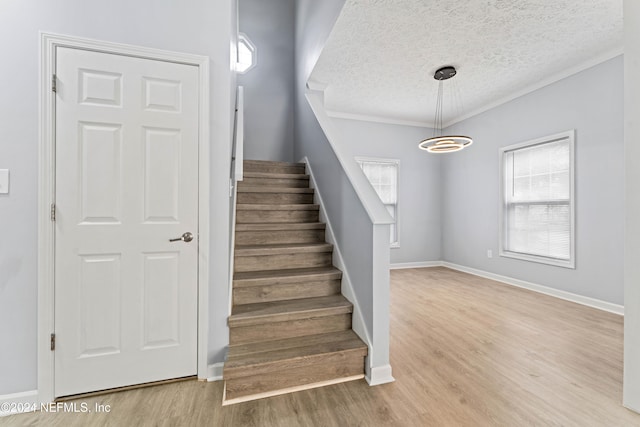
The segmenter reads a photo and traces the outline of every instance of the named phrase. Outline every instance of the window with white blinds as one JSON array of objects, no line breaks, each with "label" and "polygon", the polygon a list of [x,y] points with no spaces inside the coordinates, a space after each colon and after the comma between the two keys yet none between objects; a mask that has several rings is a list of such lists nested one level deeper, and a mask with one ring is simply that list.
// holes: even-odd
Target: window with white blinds
[{"label": "window with white blinds", "polygon": [[356,158],[365,175],[378,195],[388,211],[394,220],[390,227],[390,241],[391,247],[399,247],[398,230],[398,184],[399,160],[376,159],[366,158]]},{"label": "window with white blinds", "polygon": [[501,150],[503,173],[501,219],[502,224],[501,255],[571,268],[575,266],[574,252],[573,165],[574,130],[556,135],[507,147]]}]

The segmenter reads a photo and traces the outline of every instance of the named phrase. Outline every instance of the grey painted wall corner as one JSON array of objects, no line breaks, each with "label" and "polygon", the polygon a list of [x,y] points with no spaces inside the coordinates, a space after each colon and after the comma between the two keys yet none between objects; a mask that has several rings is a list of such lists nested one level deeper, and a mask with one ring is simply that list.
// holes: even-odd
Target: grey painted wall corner
[{"label": "grey painted wall corner", "polygon": [[243,74],[238,74],[238,84],[244,86],[246,99],[245,112],[245,159],[254,160],[294,161],[293,155],[294,145],[294,96],[295,6],[295,0],[239,0],[239,30],[247,35],[256,46],[257,60],[256,67]]},{"label": "grey painted wall corner", "polygon": [[[455,125],[445,131],[471,135],[475,140],[473,145],[461,152],[443,156],[442,172],[443,206],[443,260],[482,270],[617,304],[623,304],[623,259],[621,250],[624,240],[624,224],[623,89],[623,57],[619,56]],[[525,261],[499,257],[498,252],[500,188],[498,148],[564,131],[576,129],[576,237],[576,270]],[[493,249],[494,258],[487,258],[487,249]],[[602,79],[602,75],[619,77]]]},{"label": "grey painted wall corner", "polygon": [[418,142],[432,134],[433,130],[429,128],[341,119],[333,119],[345,142],[344,147],[351,157],[366,157],[396,159],[400,160],[399,173],[398,216],[399,248],[392,248],[390,252],[391,264],[400,263],[417,263],[442,260],[441,188],[439,184],[441,172],[441,158],[417,149]]}]

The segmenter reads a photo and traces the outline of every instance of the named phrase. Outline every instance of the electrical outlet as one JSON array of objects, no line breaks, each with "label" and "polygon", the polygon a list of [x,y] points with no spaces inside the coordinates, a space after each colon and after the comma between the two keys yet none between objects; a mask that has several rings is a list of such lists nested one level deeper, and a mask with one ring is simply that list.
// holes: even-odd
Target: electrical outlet
[{"label": "electrical outlet", "polygon": [[0,169],[0,194],[8,194],[9,192],[9,170],[7,169]]},{"label": "electrical outlet", "polygon": [[488,249],[487,252],[487,257],[489,258],[493,258],[493,251],[490,249]]}]

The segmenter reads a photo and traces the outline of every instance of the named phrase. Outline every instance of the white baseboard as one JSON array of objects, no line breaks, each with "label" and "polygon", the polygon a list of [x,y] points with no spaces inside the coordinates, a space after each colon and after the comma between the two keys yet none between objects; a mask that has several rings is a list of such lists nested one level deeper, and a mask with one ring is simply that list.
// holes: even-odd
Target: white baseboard
[{"label": "white baseboard", "polygon": [[219,381],[223,379],[223,374],[224,362],[221,362],[217,363],[208,365],[208,371],[207,380],[208,382]]},{"label": "white baseboard", "polygon": [[624,306],[560,290],[537,284],[513,278],[492,273],[476,269],[447,262],[442,262],[442,266],[455,270],[475,275],[481,277],[493,280],[510,285],[526,289],[565,300],[587,306],[619,315],[624,315]]},{"label": "white baseboard", "polygon": [[0,395],[0,417],[6,416],[19,413],[32,412],[41,407],[38,398],[38,391],[36,390],[11,394]]},{"label": "white baseboard", "polygon": [[392,375],[392,369],[390,365],[385,365],[371,368],[367,373],[365,379],[370,386],[374,386],[392,382],[396,381],[395,380]]},{"label": "white baseboard", "polygon": [[623,406],[629,410],[640,414],[640,407],[634,407],[634,406],[627,403],[623,402]]},{"label": "white baseboard", "polygon": [[423,262],[396,263],[390,264],[390,270],[399,269],[423,268],[438,267],[443,266],[443,261],[425,261]]}]

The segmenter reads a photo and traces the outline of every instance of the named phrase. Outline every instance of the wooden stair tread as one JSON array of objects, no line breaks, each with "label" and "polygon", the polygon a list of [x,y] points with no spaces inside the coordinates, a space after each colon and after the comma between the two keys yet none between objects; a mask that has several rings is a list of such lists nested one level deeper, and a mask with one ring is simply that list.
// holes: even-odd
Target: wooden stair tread
[{"label": "wooden stair tread", "polygon": [[284,244],[258,245],[236,245],[235,252],[235,257],[249,256],[272,255],[295,253],[297,254],[306,253],[331,252],[333,249],[333,245],[323,242],[319,243]]},{"label": "wooden stair tread", "polygon": [[326,229],[326,223],[316,222],[310,222],[308,223],[261,223],[239,224],[236,225],[236,231],[278,231],[282,230],[286,231],[301,230],[305,230]]},{"label": "wooden stair tread", "polygon": [[358,356],[363,357],[369,352],[366,345],[353,331],[342,331],[352,333],[348,335],[344,334],[326,334],[293,338],[286,340],[277,340],[285,346],[275,349],[269,342],[263,343],[263,349],[257,344],[251,344],[255,351],[243,354],[229,354],[224,367],[224,373],[227,378],[231,378],[252,375],[269,372],[274,367],[281,368],[280,364],[284,362],[289,367],[296,365],[313,363],[313,359],[321,358],[332,353],[353,352]]},{"label": "wooden stair tread", "polygon": [[246,186],[238,187],[238,193],[282,193],[305,194],[309,194],[314,193],[314,188],[300,188],[280,186],[270,185],[263,185],[259,186]]},{"label": "wooden stair tread", "polygon": [[233,278],[234,286],[239,287],[262,286],[266,280],[271,284],[288,283],[296,281],[313,281],[314,279],[329,278],[340,279],[342,276],[342,272],[331,265],[330,267],[292,269],[265,271],[239,272],[235,273]]},{"label": "wooden stair tread", "polygon": [[244,160],[243,163],[245,165],[263,165],[286,166],[306,166],[305,163],[295,162],[272,161],[264,160]]},{"label": "wooden stair tread", "polygon": [[319,210],[319,205],[315,204],[261,204],[237,203],[237,210],[259,210],[263,211],[268,210],[286,211],[297,210]]},{"label": "wooden stair tread", "polygon": [[289,173],[291,174],[283,173],[259,172],[243,172],[243,176],[247,178],[255,178],[278,179],[292,179],[305,180],[309,180],[309,175],[303,174],[297,174]]},{"label": "wooden stair tread", "polygon": [[341,294],[322,297],[308,298],[240,305],[234,306],[228,323],[230,327],[241,326],[245,326],[255,324],[262,324],[268,322],[280,322],[312,317],[316,317],[329,316],[337,314],[351,313],[354,310],[352,304]]}]

